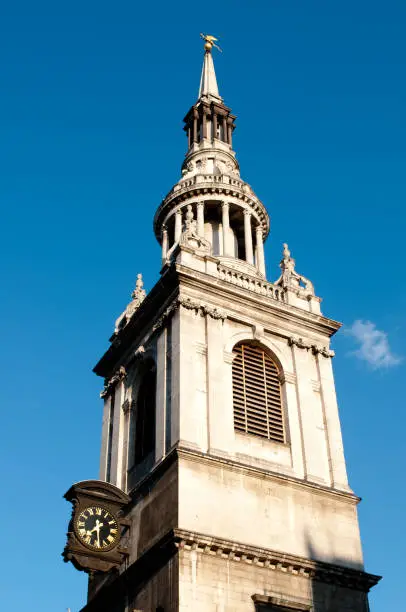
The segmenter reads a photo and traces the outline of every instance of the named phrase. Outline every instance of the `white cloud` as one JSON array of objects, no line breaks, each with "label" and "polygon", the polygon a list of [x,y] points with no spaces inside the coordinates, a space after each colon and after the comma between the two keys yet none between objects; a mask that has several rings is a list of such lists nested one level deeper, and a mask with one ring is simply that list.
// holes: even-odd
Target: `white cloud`
[{"label": "white cloud", "polygon": [[386,368],[398,365],[402,360],[402,358],[392,353],[389,344],[387,334],[380,330],[376,329],[376,325],[369,321],[356,320],[351,326],[345,329],[346,333],[350,336],[359,344],[359,348],[351,353],[360,359],[367,362],[373,369]]}]

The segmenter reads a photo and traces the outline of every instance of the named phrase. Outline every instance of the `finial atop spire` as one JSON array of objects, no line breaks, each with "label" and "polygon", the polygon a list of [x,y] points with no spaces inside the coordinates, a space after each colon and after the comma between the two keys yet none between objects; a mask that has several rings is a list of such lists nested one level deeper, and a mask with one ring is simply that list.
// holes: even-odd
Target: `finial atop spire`
[{"label": "finial atop spire", "polygon": [[220,47],[216,43],[217,39],[213,36],[201,33],[200,35],[205,42],[204,49],[205,47],[205,52],[199,91],[199,100],[203,97],[210,97],[221,101],[218,88],[214,66],[213,60],[211,52],[213,46],[221,51]]},{"label": "finial atop spire", "polygon": [[217,38],[211,35],[200,33],[201,38],[205,41],[205,45],[204,46],[206,52],[211,52],[211,50],[213,46],[219,50],[222,53],[222,49],[216,44]]}]

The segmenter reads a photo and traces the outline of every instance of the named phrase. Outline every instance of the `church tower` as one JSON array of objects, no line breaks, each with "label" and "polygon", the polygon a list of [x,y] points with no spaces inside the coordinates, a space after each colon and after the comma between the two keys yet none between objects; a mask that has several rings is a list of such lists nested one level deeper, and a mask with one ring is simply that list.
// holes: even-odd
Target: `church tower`
[{"label": "church tower", "polygon": [[[91,574],[86,612],[294,612],[368,612],[368,591],[380,578],[364,571],[357,515],[358,498],[348,485],[334,382],[330,341],[341,325],[323,314],[312,283],[297,271],[288,244],[283,245],[280,277],[273,283],[266,278],[264,243],[271,229],[268,211],[241,175],[233,147],[234,116],[219,94],[212,54],[214,37],[205,36],[205,48],[198,100],[184,117],[187,147],[180,178],[158,207],[154,219],[154,233],[162,248],[161,278],[147,295],[140,274],[131,301],[116,323],[110,346],[94,369],[105,380],[100,475],[99,501],[104,495],[112,501],[105,519],[113,525],[114,505],[121,508],[121,539],[111,566],[102,564]],[[102,523],[97,521],[92,529],[82,528],[90,550],[93,536],[98,538]],[[84,481],[81,491],[90,498],[99,481]],[[78,495],[70,490],[68,500]]]}]

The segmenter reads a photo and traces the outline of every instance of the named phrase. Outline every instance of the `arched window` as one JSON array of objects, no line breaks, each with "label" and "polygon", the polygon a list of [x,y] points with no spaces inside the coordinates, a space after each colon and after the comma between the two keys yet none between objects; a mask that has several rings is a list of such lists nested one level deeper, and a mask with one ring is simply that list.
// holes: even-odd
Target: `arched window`
[{"label": "arched window", "polygon": [[[156,370],[155,365],[152,361],[147,363],[142,378],[136,399],[135,412],[131,419],[130,428],[130,447],[129,468],[138,465],[148,457],[154,459],[155,449],[156,398]],[[152,462],[148,460],[148,465]]]},{"label": "arched window", "polygon": [[257,345],[240,343],[232,350],[235,355],[232,368],[233,394],[234,422],[235,430],[262,437],[279,442],[285,442],[281,390],[278,367],[269,354],[263,347]]}]

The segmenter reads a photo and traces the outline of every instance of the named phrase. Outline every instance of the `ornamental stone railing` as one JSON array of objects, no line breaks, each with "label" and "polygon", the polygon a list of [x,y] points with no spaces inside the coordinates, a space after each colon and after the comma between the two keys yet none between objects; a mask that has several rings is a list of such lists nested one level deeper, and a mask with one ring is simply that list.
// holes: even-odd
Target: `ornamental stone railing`
[{"label": "ornamental stone railing", "polygon": [[190,178],[182,180],[182,181],[174,186],[170,193],[182,192],[184,190],[193,186],[204,183],[220,183],[238,188],[250,194],[253,193],[251,189],[245,182],[240,179],[232,177],[222,174],[218,175],[214,174],[202,174],[197,174]]},{"label": "ornamental stone railing", "polygon": [[280,287],[278,287],[267,281],[249,275],[243,272],[219,264],[218,269],[219,279],[261,295],[283,302],[285,301],[284,296],[284,290]]}]

